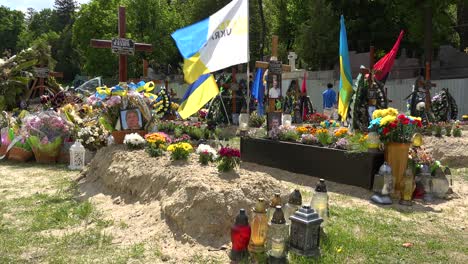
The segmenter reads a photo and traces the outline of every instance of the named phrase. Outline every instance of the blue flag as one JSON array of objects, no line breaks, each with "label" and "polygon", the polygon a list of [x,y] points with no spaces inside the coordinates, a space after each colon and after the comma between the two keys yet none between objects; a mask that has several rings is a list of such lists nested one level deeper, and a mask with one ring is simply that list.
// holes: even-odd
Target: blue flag
[{"label": "blue flag", "polygon": [[258,106],[257,111],[259,115],[263,115],[263,104],[264,92],[265,88],[263,84],[262,78],[263,74],[263,69],[259,67],[256,71],[255,78],[252,85],[252,95],[258,102]]}]

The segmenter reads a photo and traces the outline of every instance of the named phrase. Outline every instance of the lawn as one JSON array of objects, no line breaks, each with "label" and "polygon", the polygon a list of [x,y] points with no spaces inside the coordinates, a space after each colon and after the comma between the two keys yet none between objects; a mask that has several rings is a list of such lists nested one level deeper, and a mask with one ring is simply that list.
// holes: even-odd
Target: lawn
[{"label": "lawn", "polygon": [[[164,253],[159,245],[163,242],[156,238],[128,245],[115,242],[113,236],[104,231],[111,225],[118,230],[123,230],[133,223],[112,220],[89,201],[77,199],[78,188],[72,179],[78,175],[60,166],[47,167],[30,164],[20,166],[2,162],[0,166],[0,263],[176,263]],[[342,194],[336,194],[330,208],[331,216],[325,227],[321,245],[322,255],[321,259],[306,259],[290,254],[290,263],[467,263],[468,257],[467,233],[464,224],[466,220],[459,221],[456,217],[462,209],[466,216],[466,207],[459,208],[448,208],[443,211],[423,210],[402,209],[396,206],[367,208],[365,201],[354,205],[355,198]],[[225,263],[225,259],[221,260],[204,255],[195,255],[186,263]],[[455,181],[466,189],[466,169],[455,170]],[[305,201],[311,192],[303,192]],[[465,199],[462,204],[466,205],[466,196],[458,199]],[[406,243],[411,243],[409,247],[402,246]]]}]

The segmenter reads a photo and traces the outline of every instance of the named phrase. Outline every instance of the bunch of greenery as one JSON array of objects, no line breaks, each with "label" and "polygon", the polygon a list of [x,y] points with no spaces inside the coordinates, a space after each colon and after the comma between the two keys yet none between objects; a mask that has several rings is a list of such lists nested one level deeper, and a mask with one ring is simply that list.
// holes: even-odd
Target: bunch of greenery
[{"label": "bunch of greenery", "polygon": [[253,112],[252,112],[249,118],[249,124],[248,122],[249,127],[258,128],[262,127],[262,126],[265,122],[265,117],[263,116],[257,115],[259,114],[255,111]]}]

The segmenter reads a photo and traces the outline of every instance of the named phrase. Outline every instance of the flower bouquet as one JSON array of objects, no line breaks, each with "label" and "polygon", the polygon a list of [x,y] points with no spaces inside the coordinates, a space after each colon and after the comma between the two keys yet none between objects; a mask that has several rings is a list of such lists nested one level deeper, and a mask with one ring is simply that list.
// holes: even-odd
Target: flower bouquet
[{"label": "flower bouquet", "polygon": [[328,129],[324,128],[319,128],[318,130],[317,128],[316,134],[315,134],[319,142],[322,146],[327,146],[333,143],[333,139]]},{"label": "flower bouquet", "polygon": [[217,153],[215,149],[214,150],[211,146],[204,144],[200,144],[197,149],[196,152],[199,156],[199,160],[200,164],[205,165],[206,165],[210,162],[214,161],[217,157]]},{"label": "flower bouquet", "polygon": [[198,112],[199,121],[200,120],[205,120],[208,113],[208,110],[206,109],[200,109]]},{"label": "flower bouquet", "polygon": [[84,125],[84,127],[79,129],[76,133],[75,137],[76,141],[81,142],[86,149],[90,151],[96,151],[100,148],[105,146],[109,135],[108,131],[105,128],[102,124],[95,122],[89,122]]},{"label": "flower bouquet", "polygon": [[315,114],[310,114],[306,116],[305,122],[315,124],[319,124],[324,121],[328,119],[329,118],[325,115],[320,113],[313,113]]},{"label": "flower bouquet", "polygon": [[302,134],[301,137],[301,143],[308,145],[314,145],[318,144],[318,138],[311,134]]},{"label": "flower bouquet", "polygon": [[169,137],[165,133],[161,132],[155,132],[157,133],[153,133],[145,135],[145,139],[147,143],[147,150],[148,154],[152,157],[157,157],[162,156],[166,148],[166,144],[171,142]]},{"label": "flower bouquet", "polygon": [[222,147],[219,151],[218,153],[219,155],[217,159],[218,163],[217,167],[219,172],[226,172],[230,171],[240,164],[240,151],[237,149],[232,148],[228,147]]},{"label": "flower bouquet", "polygon": [[284,141],[288,141],[295,142],[299,139],[299,135],[294,126],[283,126],[283,125],[279,127],[279,132],[278,136],[280,140]]},{"label": "flower bouquet", "polygon": [[171,158],[174,160],[187,160],[189,156],[189,154],[193,151],[193,147],[188,143],[184,142],[180,142],[178,143],[172,144],[168,146],[167,150],[170,152],[171,152]]},{"label": "flower bouquet", "polygon": [[10,128],[9,131],[9,141],[13,141],[19,137],[21,137],[14,145],[11,149],[8,154],[8,159],[21,162],[25,162],[32,158],[33,154],[32,149],[26,138],[20,135],[20,130],[15,128]]},{"label": "flower bouquet", "polygon": [[125,135],[124,142],[123,142],[128,148],[136,150],[137,149],[142,149],[144,146],[146,142],[144,138],[137,133],[133,133]]},{"label": "flower bouquet", "polygon": [[47,163],[56,162],[64,137],[69,133],[71,125],[63,118],[53,111],[46,111],[26,116],[23,122],[21,133],[27,138],[27,141],[31,147],[37,162],[42,163]]}]

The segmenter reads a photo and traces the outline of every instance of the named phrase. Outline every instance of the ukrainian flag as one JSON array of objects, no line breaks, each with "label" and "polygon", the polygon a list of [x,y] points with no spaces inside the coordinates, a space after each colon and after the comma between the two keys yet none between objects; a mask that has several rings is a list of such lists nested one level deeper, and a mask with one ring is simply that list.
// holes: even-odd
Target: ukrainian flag
[{"label": "ukrainian flag", "polygon": [[179,107],[178,112],[182,119],[185,119],[195,113],[200,109],[214,97],[219,94],[219,89],[214,78],[212,74],[207,74],[200,76],[200,78],[190,85],[182,99]]},{"label": "ukrainian flag", "polygon": [[248,62],[248,0],[234,0],[217,12],[208,18],[194,24],[178,30],[171,35],[184,59],[183,72],[187,83],[192,83],[198,79],[201,75],[217,71],[233,65],[244,63]]},{"label": "ukrainian flag", "polygon": [[352,78],[348,50],[347,37],[343,14],[341,15],[340,24],[341,22],[340,37],[340,45],[339,49],[340,61],[340,74],[339,93],[338,112],[341,116],[343,122],[346,120],[349,105],[353,90],[352,87]]}]

